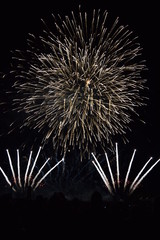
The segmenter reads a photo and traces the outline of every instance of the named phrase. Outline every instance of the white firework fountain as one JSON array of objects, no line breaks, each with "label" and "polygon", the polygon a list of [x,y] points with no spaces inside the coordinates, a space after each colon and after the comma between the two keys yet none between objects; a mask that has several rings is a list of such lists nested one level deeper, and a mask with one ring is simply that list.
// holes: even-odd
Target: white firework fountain
[{"label": "white firework fountain", "polygon": [[38,158],[40,154],[42,147],[40,146],[36,155],[33,161],[31,161],[32,159],[33,151],[30,151],[30,152],[27,165],[25,171],[25,172],[22,176],[21,170],[20,157],[20,153],[18,148],[17,151],[17,170],[15,171],[9,150],[7,148],[6,150],[8,158],[10,168],[12,175],[12,179],[9,179],[9,178],[5,172],[1,166],[0,170],[5,179],[7,183],[15,194],[16,198],[18,196],[23,196],[27,195],[27,197],[30,197],[31,192],[35,192],[36,189],[39,188],[46,178],[60,163],[64,162],[64,157],[42,175],[42,172],[50,159],[51,158],[47,158],[38,171],[35,171]]},{"label": "white firework fountain", "polygon": [[[135,148],[134,150],[130,160],[129,163],[125,176],[125,178],[121,178],[120,169],[120,165],[118,148],[118,144],[116,143],[115,153],[116,171],[115,171],[111,168],[111,164],[109,160],[107,152],[105,152],[105,157],[107,165],[108,172],[108,176],[105,172],[102,167],[94,153],[92,153],[93,158],[92,162],[99,174],[105,185],[107,190],[110,194],[110,195],[119,199],[120,199],[124,197],[132,195],[135,191],[140,186],[142,182],[160,161],[160,159],[152,163],[151,162],[153,159],[153,157],[150,157],[141,168],[133,179],[129,179],[130,174],[132,165],[135,158],[135,155],[137,150]],[[149,165],[150,163],[150,167],[148,167]]]}]

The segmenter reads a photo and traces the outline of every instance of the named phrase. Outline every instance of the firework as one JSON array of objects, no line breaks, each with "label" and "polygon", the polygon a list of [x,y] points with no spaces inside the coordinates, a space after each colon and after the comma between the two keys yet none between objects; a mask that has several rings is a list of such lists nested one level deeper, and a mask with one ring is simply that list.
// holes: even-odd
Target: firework
[{"label": "firework", "polygon": [[21,176],[20,159],[19,149],[17,149],[17,176],[14,169],[11,157],[8,149],[6,150],[7,152],[9,163],[10,168],[12,173],[13,181],[10,181],[7,175],[4,170],[0,166],[0,170],[4,177],[6,181],[12,189],[12,190],[16,192],[18,191],[25,192],[25,191],[29,186],[34,192],[37,188],[46,177],[62,162],[64,161],[64,158],[63,158],[59,161],[52,167],[42,176],[41,176],[39,180],[37,180],[39,175],[41,175],[43,169],[50,159],[50,158],[47,159],[36,174],[34,177],[34,170],[42,147],[39,147],[39,149],[33,162],[33,164],[31,164],[31,160],[33,151],[30,151],[29,159],[27,165],[24,177]]},{"label": "firework", "polygon": [[[120,25],[118,17],[111,25],[107,25],[108,15],[107,11],[94,10],[91,18],[88,17],[87,13],[82,13],[80,9],[77,15],[73,12],[64,18],[54,16],[55,31],[44,30],[44,35],[37,38],[32,34],[26,53],[17,50],[17,55],[15,56],[17,68],[13,69],[16,79],[14,87],[18,93],[14,99],[14,103],[13,110],[26,113],[21,126],[22,130],[25,126],[36,129],[43,134],[43,143],[51,140],[55,149],[61,149],[64,155],[68,149],[79,149],[81,157],[85,153],[89,154],[94,151],[99,143],[104,147],[108,144],[113,144],[113,135],[121,135],[125,140],[125,135],[133,118],[134,114],[138,114],[137,108],[144,105],[144,97],[141,90],[145,89],[145,79],[141,76],[141,72],[146,68],[143,59],[141,59],[141,48],[136,36],[129,30],[128,26]],[[36,47],[37,40],[39,45]]]},{"label": "firework", "polygon": [[115,157],[116,165],[116,177],[114,177],[113,171],[112,171],[109,159],[107,154],[105,151],[105,157],[107,162],[107,166],[109,173],[109,175],[110,179],[107,178],[107,176],[104,171],[94,153],[92,153],[93,158],[92,162],[97,170],[103,181],[104,182],[107,189],[110,193],[112,195],[116,194],[120,188],[121,188],[123,192],[125,192],[127,188],[128,184],[129,186],[127,191],[130,196],[136,189],[137,189],[143,180],[149,173],[158,163],[160,160],[159,158],[155,163],[151,164],[151,165],[149,169],[145,171],[145,170],[147,166],[153,158],[151,156],[149,159],[143,166],[137,174],[133,181],[128,181],[131,168],[135,155],[135,154],[137,150],[135,148],[134,150],[126,173],[125,180],[121,179],[120,178],[119,158],[118,148],[118,144],[116,142],[116,159]]}]

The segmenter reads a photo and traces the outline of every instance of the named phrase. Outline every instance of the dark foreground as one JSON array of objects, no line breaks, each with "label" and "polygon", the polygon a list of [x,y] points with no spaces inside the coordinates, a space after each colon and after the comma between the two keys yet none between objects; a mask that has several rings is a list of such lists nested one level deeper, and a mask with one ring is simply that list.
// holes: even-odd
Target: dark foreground
[{"label": "dark foreground", "polygon": [[90,201],[82,201],[77,199],[67,200],[62,193],[55,193],[50,199],[39,196],[33,199],[29,198],[14,198],[9,195],[0,196],[0,232],[2,237],[1,239],[7,239],[8,235],[16,239],[38,239],[40,235],[44,239],[92,239],[93,237],[97,239],[114,239],[119,238],[132,239],[142,239],[146,237],[151,237],[155,239],[159,238],[160,222],[160,201],[159,197],[148,199],[143,199],[128,201],[129,200],[121,201],[114,200],[109,202],[103,201],[99,193],[94,193]]}]

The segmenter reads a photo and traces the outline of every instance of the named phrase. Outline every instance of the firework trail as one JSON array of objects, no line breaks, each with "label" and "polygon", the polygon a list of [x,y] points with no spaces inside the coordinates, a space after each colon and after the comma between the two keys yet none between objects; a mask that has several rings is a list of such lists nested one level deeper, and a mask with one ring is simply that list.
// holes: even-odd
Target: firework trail
[{"label": "firework trail", "polygon": [[34,192],[37,188],[46,177],[62,162],[64,162],[64,158],[63,158],[59,161],[52,167],[38,180],[37,179],[40,174],[41,174],[43,169],[50,159],[50,158],[47,159],[41,167],[35,176],[34,175],[33,173],[42,147],[39,147],[39,149],[35,158],[32,167],[31,165],[32,151],[30,151],[29,159],[28,162],[25,173],[24,178],[21,176],[20,159],[19,149],[17,149],[17,177],[13,166],[13,165],[11,157],[8,149],[6,150],[7,152],[9,163],[11,171],[12,172],[13,182],[10,181],[4,170],[0,166],[0,170],[4,177],[6,181],[15,192],[20,191],[25,192],[30,186]]},{"label": "firework trail", "polygon": [[[109,28],[107,25],[108,15],[108,11],[93,10],[92,17],[88,17],[87,13],[82,13],[80,8],[78,14],[71,11],[71,16],[66,16],[64,19],[60,16],[57,17],[53,16],[56,29],[55,32],[47,29],[42,37],[36,38],[33,34],[28,42],[28,48],[26,53],[19,50],[15,51],[16,68],[10,72],[14,72],[16,79],[14,86],[17,92],[14,102],[14,111],[20,112],[24,112],[25,116],[21,126],[22,130],[25,126],[36,129],[43,134],[43,143],[51,140],[55,149],[61,149],[63,156],[68,149],[79,149],[81,157],[94,151],[99,143],[104,147],[108,144],[113,145],[112,140],[114,135],[119,135],[125,139],[126,132],[129,128],[129,123],[133,120],[132,116],[138,114],[137,107],[144,105],[144,98],[141,93],[145,88],[145,79],[141,76],[141,72],[146,68],[144,62],[141,58],[141,48],[136,36],[125,26],[119,24],[118,17]],[[35,45],[38,40],[39,48]]]},{"label": "firework trail", "polygon": [[129,185],[127,192],[130,195],[137,189],[143,180],[149,173],[158,163],[160,160],[159,158],[155,163],[154,163],[151,165],[149,169],[145,171],[145,170],[147,166],[153,158],[151,156],[149,159],[143,166],[137,174],[136,176],[130,184],[128,180],[131,169],[132,164],[135,156],[136,150],[135,148],[134,150],[126,173],[125,180],[120,179],[119,159],[118,146],[117,142],[116,144],[116,159],[115,157],[116,165],[116,178],[114,178],[114,176],[113,172],[111,168],[110,161],[109,161],[107,153],[105,151],[105,156],[107,163],[109,174],[110,179],[108,179],[106,175],[99,162],[94,153],[92,153],[93,158],[92,162],[95,167],[97,170],[110,194],[114,195],[119,192],[117,191],[121,188],[123,192],[125,192],[128,185]]}]

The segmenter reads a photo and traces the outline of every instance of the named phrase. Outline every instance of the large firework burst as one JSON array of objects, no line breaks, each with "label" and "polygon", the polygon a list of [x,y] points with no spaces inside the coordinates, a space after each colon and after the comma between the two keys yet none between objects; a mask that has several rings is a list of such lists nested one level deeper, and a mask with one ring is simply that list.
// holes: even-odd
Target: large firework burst
[{"label": "large firework burst", "polygon": [[60,16],[58,18],[54,17],[56,31],[54,32],[47,30],[44,35],[38,38],[40,43],[39,48],[36,48],[36,40],[35,35],[29,43],[29,48],[24,56],[20,50],[18,58],[19,64],[15,71],[17,80],[14,85],[18,93],[14,100],[14,110],[26,113],[22,124],[22,128],[25,126],[36,129],[43,134],[44,143],[51,138],[55,149],[61,148],[64,154],[68,148],[74,149],[75,148],[79,149],[81,157],[86,152],[90,154],[96,147],[99,142],[104,147],[106,143],[112,144],[112,137],[117,134],[124,137],[127,130],[132,119],[133,114],[137,114],[137,107],[144,105],[144,97],[140,93],[144,88],[145,79],[141,76],[141,72],[146,68],[144,62],[141,58],[141,47],[133,33],[125,26],[120,25],[118,17],[109,28],[107,27],[108,11],[93,10],[92,18],[88,17],[87,13],[82,13],[80,9],[78,14],[72,12],[70,17],[66,16],[63,20]]}]

